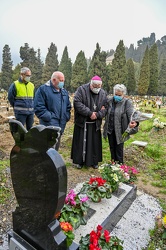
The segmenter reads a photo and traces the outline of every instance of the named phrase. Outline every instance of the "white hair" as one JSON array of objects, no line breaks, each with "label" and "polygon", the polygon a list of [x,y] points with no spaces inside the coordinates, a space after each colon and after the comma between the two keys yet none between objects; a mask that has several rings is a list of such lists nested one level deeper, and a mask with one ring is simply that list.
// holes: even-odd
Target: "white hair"
[{"label": "white hair", "polygon": [[24,74],[28,71],[29,71],[31,70],[27,67],[23,67],[22,69],[21,67],[20,73],[23,74]]},{"label": "white hair", "polygon": [[124,84],[116,84],[113,88],[113,93],[115,96],[115,93],[117,90],[121,92],[125,95],[127,91],[127,90]]}]

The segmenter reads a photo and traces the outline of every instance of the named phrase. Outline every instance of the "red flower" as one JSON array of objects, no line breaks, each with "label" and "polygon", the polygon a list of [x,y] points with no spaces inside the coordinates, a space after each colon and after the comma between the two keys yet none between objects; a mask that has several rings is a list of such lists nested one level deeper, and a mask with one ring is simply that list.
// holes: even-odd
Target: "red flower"
[{"label": "red flower", "polygon": [[97,226],[97,231],[101,231],[102,230],[102,226],[100,225]]},{"label": "red flower", "polygon": [[109,231],[105,230],[104,231],[104,235],[106,242],[110,242],[109,241],[111,237]]},{"label": "red flower", "polygon": [[60,222],[60,225],[62,229],[63,230],[66,232],[74,230],[73,229],[71,224],[67,222]]},{"label": "red flower", "polygon": [[90,178],[89,183],[89,184],[93,184],[93,182],[97,182],[98,184],[98,186],[103,186],[106,181],[107,180],[105,180],[100,177],[95,177],[97,178]]}]

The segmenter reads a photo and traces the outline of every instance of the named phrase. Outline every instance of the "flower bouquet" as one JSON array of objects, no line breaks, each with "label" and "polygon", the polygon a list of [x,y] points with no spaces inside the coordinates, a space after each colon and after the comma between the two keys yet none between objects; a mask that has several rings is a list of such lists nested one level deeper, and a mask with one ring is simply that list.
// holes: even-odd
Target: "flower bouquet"
[{"label": "flower bouquet", "polygon": [[67,247],[69,247],[72,243],[75,237],[74,233],[73,232],[73,228],[71,224],[67,222],[60,222],[60,226],[63,232],[66,236]]},{"label": "flower bouquet", "polygon": [[98,225],[96,231],[94,230],[91,231],[89,235],[88,233],[84,238],[82,235],[80,242],[79,241],[80,247],[79,245],[79,250],[122,250],[123,248],[122,243],[123,245],[123,241],[122,241],[115,236],[111,236],[109,232],[110,231],[104,230],[103,234],[101,231],[102,231],[102,226]]},{"label": "flower bouquet", "polygon": [[119,185],[120,182],[124,182],[124,178],[123,171],[120,167],[122,165],[115,163],[112,163],[108,164],[102,164],[99,168],[98,170],[102,176],[109,184],[111,186],[112,192],[116,191],[118,189]]},{"label": "flower bouquet", "polygon": [[81,225],[86,225],[87,221],[86,222],[85,216],[89,207],[89,205],[87,202],[88,198],[87,196],[82,198],[78,197],[80,196],[73,191],[75,190],[70,190],[67,196],[66,195],[65,203],[62,209],[61,210],[59,221],[62,222],[70,222],[74,229],[78,228]]},{"label": "flower bouquet", "polygon": [[154,127],[156,131],[160,131],[159,130],[164,128],[166,125],[166,123],[165,122],[161,122],[159,119],[159,117],[157,118],[155,118],[153,122],[153,127]]},{"label": "flower bouquet", "polygon": [[[148,115],[150,114],[143,113],[137,110],[133,112],[130,119],[130,122],[135,121],[135,122],[139,122],[144,121],[151,118],[152,117]],[[130,128],[128,124],[127,130],[126,128],[125,132],[122,134],[122,138],[124,142],[129,135],[130,133],[131,135],[132,130],[136,128]]]},{"label": "flower bouquet", "polygon": [[80,191],[80,193],[85,194],[87,195],[89,199],[90,199],[94,202],[100,202],[102,198],[107,198],[107,199],[111,198],[112,194],[112,190],[110,185],[107,182],[106,184],[106,180],[105,180],[100,177],[96,177],[94,178],[90,178],[90,180],[86,182],[84,182],[82,187]]},{"label": "flower bouquet", "polygon": [[137,179],[138,170],[136,168],[125,165],[121,165],[120,167],[123,171],[124,181],[122,182],[129,184],[130,184],[134,183]]}]

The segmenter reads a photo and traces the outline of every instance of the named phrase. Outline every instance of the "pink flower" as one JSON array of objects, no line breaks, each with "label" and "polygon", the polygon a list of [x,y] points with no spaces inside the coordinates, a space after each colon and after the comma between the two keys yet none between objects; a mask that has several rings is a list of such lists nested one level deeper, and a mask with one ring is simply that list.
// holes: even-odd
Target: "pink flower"
[{"label": "pink flower", "polygon": [[81,198],[80,201],[85,202],[89,199],[87,195],[86,197]]}]

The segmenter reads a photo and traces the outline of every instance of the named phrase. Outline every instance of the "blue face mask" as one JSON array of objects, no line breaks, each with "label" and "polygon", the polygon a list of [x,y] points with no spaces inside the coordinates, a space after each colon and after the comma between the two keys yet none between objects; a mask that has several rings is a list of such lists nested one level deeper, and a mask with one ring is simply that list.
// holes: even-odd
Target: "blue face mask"
[{"label": "blue face mask", "polygon": [[123,98],[124,97],[120,96],[115,95],[114,98],[115,102],[120,102]]},{"label": "blue face mask", "polygon": [[57,86],[59,87],[57,88],[61,88],[60,89],[64,87],[64,82],[59,82]]}]

